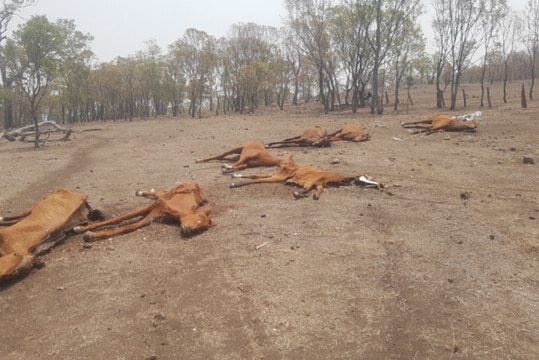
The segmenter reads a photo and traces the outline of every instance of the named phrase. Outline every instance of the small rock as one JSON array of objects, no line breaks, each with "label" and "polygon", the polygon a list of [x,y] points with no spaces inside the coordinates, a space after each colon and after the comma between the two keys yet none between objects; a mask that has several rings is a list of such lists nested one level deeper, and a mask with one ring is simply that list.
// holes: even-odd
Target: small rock
[{"label": "small rock", "polygon": [[491,234],[492,235],[489,235],[490,240],[494,240],[495,239],[495,235]]},{"label": "small rock", "polygon": [[334,165],[335,164],[339,164],[341,163],[340,159],[336,158],[335,158],[331,160],[330,163],[330,164]]},{"label": "small rock", "polygon": [[534,158],[531,158],[533,157],[527,155],[523,157],[523,163],[526,164],[535,164],[535,162]]}]

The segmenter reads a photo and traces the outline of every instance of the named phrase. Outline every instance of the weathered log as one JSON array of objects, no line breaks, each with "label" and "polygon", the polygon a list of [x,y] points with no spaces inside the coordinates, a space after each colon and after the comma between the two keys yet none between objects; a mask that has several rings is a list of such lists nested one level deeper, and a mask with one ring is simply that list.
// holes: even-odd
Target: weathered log
[{"label": "weathered log", "polygon": [[[33,142],[35,141],[36,129],[35,125],[29,125],[10,131],[0,132],[0,139],[3,137],[9,141]],[[46,135],[46,139],[42,140],[43,144],[50,139],[50,135],[53,133],[60,133],[65,135],[61,138],[55,140],[60,141],[67,141],[72,133],[72,129],[59,125],[53,121],[44,121],[38,124],[41,135]]]}]

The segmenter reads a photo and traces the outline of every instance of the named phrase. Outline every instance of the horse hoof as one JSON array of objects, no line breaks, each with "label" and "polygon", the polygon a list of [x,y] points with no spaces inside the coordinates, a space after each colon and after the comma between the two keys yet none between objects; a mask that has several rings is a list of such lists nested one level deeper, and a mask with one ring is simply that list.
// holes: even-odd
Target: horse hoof
[{"label": "horse hoof", "polygon": [[83,240],[86,242],[92,242],[94,240],[93,237],[93,233],[91,231],[87,231],[83,236]]}]

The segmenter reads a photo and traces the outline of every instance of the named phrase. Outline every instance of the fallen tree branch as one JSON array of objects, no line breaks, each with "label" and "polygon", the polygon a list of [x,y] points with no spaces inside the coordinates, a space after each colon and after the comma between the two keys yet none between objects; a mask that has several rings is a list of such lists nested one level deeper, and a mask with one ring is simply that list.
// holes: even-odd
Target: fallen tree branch
[{"label": "fallen tree branch", "polygon": [[[44,121],[38,124],[40,135],[46,134],[47,136],[43,142],[43,146],[46,140],[53,141],[65,141],[70,140],[69,138],[72,132],[72,129],[59,125],[53,121]],[[36,134],[36,129],[35,125],[29,125],[10,131],[0,132],[0,139],[3,137],[9,141],[34,142]],[[49,139],[51,134],[58,133],[64,134],[63,138],[57,139]]]}]

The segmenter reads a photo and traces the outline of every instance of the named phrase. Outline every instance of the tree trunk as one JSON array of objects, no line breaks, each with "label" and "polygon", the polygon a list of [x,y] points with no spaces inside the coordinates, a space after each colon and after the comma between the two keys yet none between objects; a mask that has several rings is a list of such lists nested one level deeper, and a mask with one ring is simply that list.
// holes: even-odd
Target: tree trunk
[{"label": "tree trunk", "polygon": [[35,137],[34,146],[35,148],[39,148],[40,146],[40,135],[41,131],[39,125],[39,123],[37,115],[37,109],[34,109],[34,107],[32,104],[31,109],[32,107],[31,113],[32,111],[32,117],[34,121],[35,131]]},{"label": "tree trunk", "polygon": [[503,99],[504,103],[507,103],[507,90],[508,72],[508,65],[506,60],[504,63],[504,71],[503,90]]},{"label": "tree trunk", "polygon": [[531,83],[529,91],[529,99],[532,100],[533,100],[533,91],[535,80],[535,69],[536,57],[536,53],[534,50],[532,55],[531,73]]},{"label": "tree trunk", "polygon": [[13,127],[14,126],[13,121],[13,102],[10,98],[5,98],[3,102],[4,108],[4,128],[9,129]]},{"label": "tree trunk", "polygon": [[522,108],[527,108],[526,97],[525,87],[523,83],[522,85],[521,96],[521,104]]},{"label": "tree trunk", "polygon": [[437,108],[441,108],[445,107],[444,92],[445,91],[438,89],[436,95],[436,100]]},{"label": "tree trunk", "polygon": [[[486,69],[486,65],[484,65],[482,69],[481,75],[481,79],[480,84],[481,88],[480,107],[484,107],[484,101],[485,87],[484,85],[485,81]],[[484,64],[486,64],[486,60],[485,59]]]}]

